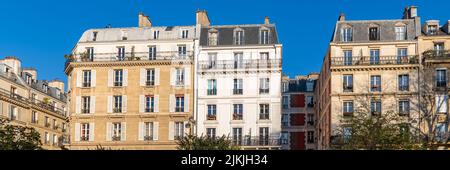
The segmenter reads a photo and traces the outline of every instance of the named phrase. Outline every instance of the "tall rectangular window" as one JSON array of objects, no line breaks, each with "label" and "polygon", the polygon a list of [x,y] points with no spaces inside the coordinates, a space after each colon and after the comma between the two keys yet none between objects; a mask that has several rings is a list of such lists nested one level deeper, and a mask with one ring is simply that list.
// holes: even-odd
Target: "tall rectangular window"
[{"label": "tall rectangular window", "polygon": [[398,48],[397,51],[397,60],[398,64],[405,64],[409,63],[408,59],[407,48]]},{"label": "tall rectangular window", "polygon": [[89,113],[90,113],[90,101],[91,103],[90,99],[90,96],[83,96],[82,99],[82,113],[86,114]]},{"label": "tall rectangular window", "polygon": [[399,91],[409,91],[409,75],[407,74],[403,74],[405,75],[399,75],[398,78],[398,83]]},{"label": "tall rectangular window", "polygon": [[114,104],[113,106],[114,110],[113,109],[114,113],[122,113],[122,101],[123,103],[122,98],[122,96],[113,96],[114,101],[113,105]]},{"label": "tall rectangular window", "polygon": [[444,69],[437,69],[436,72],[436,79],[435,81],[436,87],[446,87],[447,85],[446,71],[448,70]]},{"label": "tall rectangular window", "polygon": [[117,47],[118,52],[117,55],[118,60],[122,61],[123,60],[125,59],[125,47]]},{"label": "tall rectangular window", "polygon": [[18,108],[15,106],[11,105],[10,108],[10,112],[9,110],[10,114],[10,120],[18,120]]},{"label": "tall rectangular window", "polygon": [[185,74],[185,70],[182,68],[177,68],[176,71],[176,84],[177,86],[181,86],[184,85]]},{"label": "tall rectangular window", "polygon": [[207,95],[216,95],[217,93],[217,88],[216,79],[210,79],[209,81],[208,79],[208,84]]},{"label": "tall rectangular window", "polygon": [[187,56],[187,49],[186,45],[179,45],[178,48],[178,54],[180,59],[185,59]]},{"label": "tall rectangular window", "polygon": [[371,102],[371,114],[374,115],[378,115],[382,113],[381,100],[372,99]]},{"label": "tall rectangular window", "polygon": [[288,127],[289,125],[289,115],[287,114],[282,114],[281,123],[283,127]]},{"label": "tall rectangular window", "polygon": [[379,28],[377,27],[370,27],[369,30],[369,40],[372,41],[380,40],[379,33]]},{"label": "tall rectangular window", "polygon": [[438,56],[443,56],[444,52],[444,43],[435,43],[434,46],[435,55]]},{"label": "tall rectangular window", "polygon": [[156,46],[150,46],[149,49],[149,60],[156,60],[157,55],[157,51]]},{"label": "tall rectangular window", "polygon": [[410,111],[410,104],[409,100],[400,100],[398,105],[399,107],[399,114],[402,115],[408,115]]},{"label": "tall rectangular window", "polygon": [[243,79],[233,79],[233,94],[236,95],[242,95],[243,93]]},{"label": "tall rectangular window", "polygon": [[282,101],[283,109],[289,109],[289,97],[287,96],[282,96]]},{"label": "tall rectangular window", "polygon": [[153,140],[153,136],[154,124],[153,122],[145,122],[144,125],[144,139],[145,141],[149,141]]},{"label": "tall rectangular window", "polygon": [[216,32],[210,32],[208,36],[208,45],[210,46],[214,46],[218,45],[218,33]]},{"label": "tall rectangular window", "polygon": [[342,31],[342,41],[345,42],[350,42],[352,41],[353,29],[350,27],[345,27],[347,28],[343,28]]},{"label": "tall rectangular window", "polygon": [[307,107],[311,108],[314,107],[314,97],[312,96],[307,96],[306,99]]},{"label": "tall rectangular window", "polygon": [[94,59],[94,48],[92,47],[87,47],[86,50],[86,56],[88,60],[89,61],[93,61]]},{"label": "tall rectangular window", "polygon": [[314,131],[308,131],[307,134],[307,143],[310,144],[314,143]]},{"label": "tall rectangular window", "polygon": [[243,104],[233,104],[233,120],[243,120]]},{"label": "tall rectangular window", "polygon": [[181,38],[186,39],[188,38],[188,35],[189,31],[187,30],[181,30]]},{"label": "tall rectangular window", "polygon": [[153,39],[159,39],[159,32],[160,34],[159,30],[154,30],[153,33]]},{"label": "tall rectangular window", "polygon": [[146,69],[146,86],[154,86],[155,84],[155,69]]},{"label": "tall rectangular window", "polygon": [[120,123],[112,123],[112,140],[115,141],[120,141],[122,136],[121,137],[122,129],[122,124]]},{"label": "tall rectangular window", "polygon": [[178,112],[184,112],[184,101],[185,103],[184,98],[184,96],[180,95],[179,95],[177,96],[176,97],[176,106],[175,111]]},{"label": "tall rectangular window", "polygon": [[234,145],[242,145],[242,128],[233,128],[232,132],[233,140],[232,140]]},{"label": "tall rectangular window", "polygon": [[399,26],[395,27],[395,30],[396,40],[406,40],[407,38],[406,30],[406,26]]},{"label": "tall rectangular window", "polygon": [[372,77],[371,75],[371,92],[381,92],[381,76],[377,75],[373,75]]},{"label": "tall rectangular window", "polygon": [[218,53],[209,53],[208,56],[208,68],[216,68],[217,54]]},{"label": "tall rectangular window", "polygon": [[216,116],[217,110],[217,106],[215,105],[207,105],[208,112],[207,119],[208,120],[216,120],[217,118],[217,114]]},{"label": "tall rectangular window", "polygon": [[244,36],[244,32],[239,30],[240,31],[235,31],[234,35],[235,45],[241,45],[243,44]]},{"label": "tall rectangular window", "polygon": [[262,120],[269,120],[270,118],[269,109],[270,111],[269,104],[261,104],[259,105],[260,109],[260,114],[259,119]]},{"label": "tall rectangular window", "polygon": [[91,71],[89,70],[84,70],[83,73],[83,81],[82,83],[83,87],[91,87]]},{"label": "tall rectangular window", "polygon": [[306,85],[306,91],[309,92],[313,92],[314,88],[314,81],[312,80],[307,80]]},{"label": "tall rectangular window", "polygon": [[150,112],[154,112],[154,107],[155,109],[154,105],[155,101],[153,100],[155,100],[154,96],[148,95],[146,95],[145,98],[145,112],[149,113]]},{"label": "tall rectangular window", "polygon": [[269,144],[269,128],[267,127],[260,127],[259,130],[259,145],[264,146],[270,145]]},{"label": "tall rectangular window", "polygon": [[89,141],[90,131],[90,124],[88,123],[82,123],[81,126],[80,141]]},{"label": "tall rectangular window", "polygon": [[38,115],[36,111],[32,111],[32,113],[31,122],[37,124],[38,122]]},{"label": "tall rectangular window", "polygon": [[370,64],[374,65],[375,64],[380,64],[380,51],[377,49],[374,49],[370,50]]},{"label": "tall rectangular window", "polygon": [[216,128],[207,128],[206,132],[207,130],[207,137],[210,138],[215,138],[216,136]]},{"label": "tall rectangular window", "polygon": [[307,124],[313,126],[314,126],[314,121],[315,123],[314,118],[314,114],[308,114],[307,117]]},{"label": "tall rectangular window", "polygon": [[346,92],[353,92],[353,75],[343,75],[343,91]]},{"label": "tall rectangular window", "polygon": [[438,26],[436,25],[428,25],[427,28],[428,34],[433,35],[437,34],[438,28]]},{"label": "tall rectangular window", "polygon": [[348,115],[352,115],[354,111],[353,102],[354,101],[344,101],[343,104],[343,110],[344,116]]},{"label": "tall rectangular window", "polygon": [[260,88],[259,93],[262,94],[268,94],[269,92],[269,87],[270,81],[269,83],[269,78],[260,78]]},{"label": "tall rectangular window", "polygon": [[114,70],[114,86],[117,87],[123,86],[123,70],[121,69],[117,69],[119,70]]},{"label": "tall rectangular window", "polygon": [[175,122],[175,134],[174,138],[178,140],[181,138],[183,138],[184,134],[184,122]]},{"label": "tall rectangular window", "polygon": [[93,35],[92,41],[97,41],[98,32],[96,30],[95,32],[94,30]]},{"label": "tall rectangular window", "polygon": [[344,65],[352,65],[352,51],[350,50],[346,50],[342,51],[344,52]]},{"label": "tall rectangular window", "polygon": [[244,67],[243,62],[243,53],[234,53],[234,68],[237,69],[242,68]]},{"label": "tall rectangular window", "polygon": [[261,44],[269,44],[269,30],[261,30],[261,36],[260,34],[261,41],[260,39]]}]

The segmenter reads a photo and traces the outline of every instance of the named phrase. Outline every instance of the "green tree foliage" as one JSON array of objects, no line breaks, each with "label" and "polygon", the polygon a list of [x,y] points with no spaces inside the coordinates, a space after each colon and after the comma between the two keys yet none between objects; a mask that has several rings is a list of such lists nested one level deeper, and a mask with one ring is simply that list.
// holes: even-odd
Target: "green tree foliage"
[{"label": "green tree foliage", "polygon": [[187,135],[177,141],[178,146],[177,149],[180,150],[239,150],[240,148],[239,146],[233,145],[232,141],[229,140],[228,137],[224,136],[216,138],[212,138],[205,136],[201,136]]},{"label": "green tree foliage", "polygon": [[41,150],[42,148],[42,144],[40,139],[40,135],[34,128],[15,125],[8,124],[8,120],[0,118],[0,150]]}]

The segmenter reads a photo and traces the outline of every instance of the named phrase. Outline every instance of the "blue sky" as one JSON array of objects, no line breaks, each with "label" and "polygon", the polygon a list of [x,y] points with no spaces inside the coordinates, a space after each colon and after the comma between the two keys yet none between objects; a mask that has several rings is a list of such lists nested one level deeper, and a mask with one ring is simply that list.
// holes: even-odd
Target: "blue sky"
[{"label": "blue sky", "polygon": [[410,5],[417,5],[419,15],[423,21],[430,19],[437,19],[443,22],[450,19],[448,11],[448,0],[409,0],[378,0],[374,1],[352,0],[233,0],[125,0],[41,0],[37,1],[27,0],[5,0],[0,2],[0,58],[7,56],[16,56],[20,58],[24,67],[32,66],[38,69],[38,79],[52,79],[57,78],[66,80],[63,70],[65,60],[63,56],[71,52],[82,33],[89,28],[101,28],[109,24],[115,27],[128,27],[137,26],[137,15],[141,11],[149,15],[154,25],[166,26],[175,25],[193,25],[195,21],[195,10],[200,9],[206,9],[213,25],[238,24],[252,24],[263,23],[264,16],[269,16],[272,22],[276,23],[280,40],[283,45],[283,70],[287,75],[306,74],[310,72],[318,72],[320,67],[336,21],[340,12],[345,12],[347,20],[368,19],[394,19],[401,18],[404,7]]}]

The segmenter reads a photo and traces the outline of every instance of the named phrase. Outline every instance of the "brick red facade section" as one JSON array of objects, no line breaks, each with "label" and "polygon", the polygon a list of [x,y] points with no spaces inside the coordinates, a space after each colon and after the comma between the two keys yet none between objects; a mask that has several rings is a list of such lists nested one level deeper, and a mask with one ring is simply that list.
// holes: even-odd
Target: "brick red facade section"
[{"label": "brick red facade section", "polygon": [[305,114],[301,113],[294,113],[296,114],[291,114],[290,117],[290,125],[293,126],[304,126],[305,124]]},{"label": "brick red facade section", "polygon": [[305,142],[305,132],[291,132],[290,135],[290,149],[293,150],[304,150],[306,149]]},{"label": "brick red facade section", "polygon": [[290,106],[293,107],[305,107],[305,95],[303,94],[292,94],[290,97]]}]

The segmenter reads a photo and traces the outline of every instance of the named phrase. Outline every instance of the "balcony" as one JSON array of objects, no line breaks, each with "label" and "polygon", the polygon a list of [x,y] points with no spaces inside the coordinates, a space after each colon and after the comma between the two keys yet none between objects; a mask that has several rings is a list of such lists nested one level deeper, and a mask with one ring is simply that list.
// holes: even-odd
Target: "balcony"
[{"label": "balcony", "polygon": [[81,109],[81,113],[86,114],[90,113],[90,109]]},{"label": "balcony", "polygon": [[207,91],[207,95],[217,95],[217,89],[208,89]]},{"label": "balcony", "polygon": [[176,106],[175,108],[175,112],[184,112],[184,107],[182,106]]},{"label": "balcony", "polygon": [[269,93],[269,89],[259,89],[259,94],[268,94]]},{"label": "balcony", "polygon": [[233,89],[233,95],[242,95],[243,93],[243,89]]},{"label": "balcony", "polygon": [[115,136],[112,136],[112,141],[120,141],[121,140],[121,136],[117,135],[113,135]]},{"label": "balcony", "polygon": [[281,144],[281,138],[277,136],[270,136],[266,135],[268,136],[246,136],[242,138],[242,137],[235,139],[229,139],[233,141],[233,144],[240,146],[249,147],[268,146],[280,146]]},{"label": "balcony", "polygon": [[80,141],[89,141],[89,137],[87,136],[82,136],[81,138],[80,136]]},{"label": "balcony", "polygon": [[155,85],[155,82],[153,81],[146,81],[145,84],[147,87],[150,87]]},{"label": "balcony", "polygon": [[122,113],[122,108],[113,108],[113,112],[116,113]]},{"label": "balcony", "polygon": [[155,111],[154,110],[153,108],[145,108],[145,112],[147,113],[151,113]]},{"label": "balcony", "polygon": [[349,112],[351,111],[344,111],[343,114],[344,117],[349,117],[353,116],[353,111]]},{"label": "balcony", "polygon": [[364,56],[358,56],[360,57],[355,56],[351,58],[351,60],[346,57],[332,57],[331,60],[331,66],[360,66],[381,65],[398,65],[413,64],[417,64],[419,63],[417,55],[412,55],[408,56],[380,56],[376,57]]},{"label": "balcony", "polygon": [[371,92],[381,92],[381,85],[372,85],[371,88]]},{"label": "balcony", "polygon": [[217,118],[215,114],[210,114],[212,115],[207,115],[207,120],[216,120]]},{"label": "balcony", "polygon": [[268,117],[270,117],[268,113],[260,113],[259,115],[259,119],[262,120],[269,120],[270,118]]},{"label": "balcony", "polygon": [[82,87],[88,88],[86,87],[91,87],[91,82],[83,82],[82,85]]},{"label": "balcony", "polygon": [[243,120],[243,114],[242,113],[240,114],[234,113],[233,116],[233,120]]},{"label": "balcony", "polygon": [[346,92],[353,92],[353,86],[351,85],[344,85],[343,87],[343,91]]},{"label": "balcony", "polygon": [[147,135],[145,136],[144,137],[144,141],[152,141],[153,140],[153,136]]},{"label": "balcony", "polygon": [[314,107],[314,103],[309,103],[308,102],[307,107],[312,108]]},{"label": "balcony", "polygon": [[428,50],[424,52],[423,51],[423,56],[424,60],[443,60],[450,59],[450,50]]},{"label": "balcony", "polygon": [[114,87],[122,87],[123,86],[123,82],[121,81],[119,82],[113,82]]},{"label": "balcony", "polygon": [[245,69],[270,69],[281,68],[282,63],[280,59],[261,60],[255,59],[251,59],[253,60],[244,60],[241,62],[237,62],[233,60],[218,60],[213,64],[212,65],[210,61],[199,61],[199,70],[205,71],[214,70],[227,70],[231,71]]},{"label": "balcony", "polygon": [[446,88],[447,86],[447,81],[445,80],[436,80],[436,88]]}]

